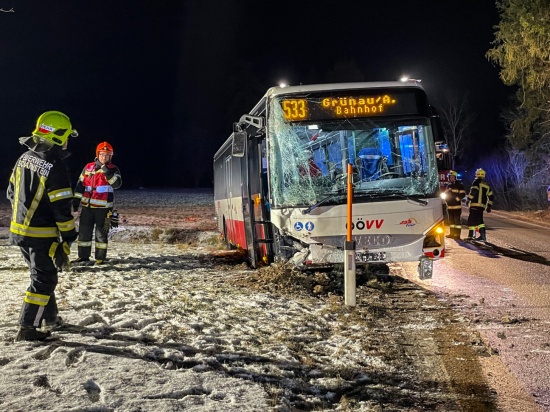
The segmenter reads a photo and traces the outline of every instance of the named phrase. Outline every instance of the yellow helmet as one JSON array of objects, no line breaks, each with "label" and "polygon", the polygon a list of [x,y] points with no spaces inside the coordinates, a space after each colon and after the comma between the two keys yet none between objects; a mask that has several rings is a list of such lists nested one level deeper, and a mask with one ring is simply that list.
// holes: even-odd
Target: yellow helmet
[{"label": "yellow helmet", "polygon": [[70,120],[67,115],[58,111],[48,111],[40,115],[38,119],[37,118],[36,126],[32,134],[34,136],[42,138],[58,146],[63,146],[66,142],[69,136],[75,137],[79,135],[72,127]]},{"label": "yellow helmet", "polygon": [[455,176],[453,177],[458,178],[458,174],[459,176],[458,172],[454,171],[455,170],[450,170],[447,175],[448,177],[451,176]]},{"label": "yellow helmet", "polygon": [[478,168],[475,173],[475,178],[482,178],[482,179],[486,177],[486,173],[484,169]]}]

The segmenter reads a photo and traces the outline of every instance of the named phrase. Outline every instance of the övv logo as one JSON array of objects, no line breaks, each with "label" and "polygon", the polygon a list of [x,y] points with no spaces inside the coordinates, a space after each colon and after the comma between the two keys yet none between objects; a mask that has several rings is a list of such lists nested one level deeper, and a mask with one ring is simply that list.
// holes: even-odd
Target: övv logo
[{"label": "\u00f6vv logo", "polygon": [[[359,231],[364,230],[370,230],[374,228],[379,229],[381,228],[384,222],[384,219],[379,219],[363,220],[363,218],[358,218],[358,219],[354,224],[352,221],[352,230],[358,229]],[[346,225],[346,230],[347,228],[347,223]]]}]

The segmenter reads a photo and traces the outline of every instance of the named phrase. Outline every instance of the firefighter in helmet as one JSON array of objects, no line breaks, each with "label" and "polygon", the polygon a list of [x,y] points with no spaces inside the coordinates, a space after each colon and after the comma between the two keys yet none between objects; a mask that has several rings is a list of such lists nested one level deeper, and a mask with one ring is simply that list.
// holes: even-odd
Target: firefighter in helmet
[{"label": "firefighter in helmet", "polygon": [[95,264],[101,264],[105,261],[107,254],[109,228],[118,226],[118,214],[114,208],[114,191],[122,185],[121,174],[118,167],[111,162],[114,152],[113,147],[106,141],[99,144],[96,149],[96,156],[94,161],[86,164],[77,182],[74,195],[74,207],[76,211],[81,206],[78,242],[78,259],[74,262],[83,262],[90,261],[92,246],[92,238],[95,230]]},{"label": "firefighter in helmet", "polygon": [[461,203],[462,199],[467,195],[463,184],[458,178],[458,174],[456,171],[450,170],[447,176],[449,183],[445,191],[445,200],[449,217],[450,234],[447,237],[460,240],[461,228],[462,228],[461,219],[462,204]]},{"label": "firefighter in helmet", "polygon": [[[491,213],[491,211],[494,198],[493,192],[490,186],[485,180],[486,176],[486,171],[480,168],[475,171],[475,178],[470,189],[468,196],[469,211],[468,222],[468,228],[469,230],[467,240],[476,240],[486,242],[486,229],[483,218],[483,212]],[[479,231],[479,237],[475,238],[476,229]]]},{"label": "firefighter in helmet", "polygon": [[30,271],[30,285],[27,289],[19,320],[20,327],[14,341],[29,341],[44,340],[50,335],[50,331],[62,323],[56,302],[55,291],[58,281],[58,272],[67,267],[69,260],[70,246],[76,239],[77,235],[71,205],[73,194],[65,160],[68,155],[67,148],[69,137],[77,137],[77,132],[72,127],[71,121],[65,114],[58,111],[47,111],[38,117],[35,128],[30,137],[20,137],[19,142],[30,149],[19,157],[13,169],[7,190],[7,197],[12,206],[12,210],[9,238],[11,244],[19,246]]}]

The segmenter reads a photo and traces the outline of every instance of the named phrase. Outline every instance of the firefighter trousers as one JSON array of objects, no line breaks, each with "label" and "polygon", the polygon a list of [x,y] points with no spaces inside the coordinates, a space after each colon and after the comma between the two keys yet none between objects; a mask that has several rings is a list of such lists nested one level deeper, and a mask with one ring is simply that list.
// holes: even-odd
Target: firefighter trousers
[{"label": "firefighter trousers", "polygon": [[461,212],[462,212],[461,208],[453,209],[448,208],[449,224],[450,229],[450,233],[452,236],[459,237],[461,233],[462,224],[461,223]]},{"label": "firefighter trousers", "polygon": [[108,239],[108,234],[110,226],[109,208],[98,208],[82,207],[79,223],[78,250],[78,257],[82,259],[90,258],[92,246],[92,237],[94,233],[95,226],[95,260],[105,260],[107,255]]},{"label": "firefighter trousers", "polygon": [[30,269],[30,284],[26,293],[21,311],[19,322],[21,326],[36,327],[40,327],[42,320],[51,321],[55,320],[58,314],[58,309],[54,292],[58,282],[58,272],[49,254],[51,244],[47,243],[43,245],[29,246],[21,246],[20,249]]}]

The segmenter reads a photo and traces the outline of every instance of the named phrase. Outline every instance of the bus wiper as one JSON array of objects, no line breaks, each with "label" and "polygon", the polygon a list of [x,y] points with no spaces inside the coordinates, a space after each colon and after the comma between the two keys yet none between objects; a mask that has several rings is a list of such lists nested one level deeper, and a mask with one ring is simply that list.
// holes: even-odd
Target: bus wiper
[{"label": "bus wiper", "polygon": [[423,206],[424,206],[428,205],[428,201],[423,199],[410,197],[411,196],[406,196],[407,200],[417,203]]},{"label": "bus wiper", "polygon": [[322,199],[318,202],[317,203],[312,205],[301,211],[304,215],[309,213],[313,210],[322,205],[334,199],[339,197],[346,196],[346,194],[342,193],[334,193],[336,194],[332,194],[327,197]]},{"label": "bus wiper", "polygon": [[411,201],[413,202],[421,205],[424,206],[428,205],[428,201],[423,199],[413,197],[403,194],[393,194],[389,196],[393,196],[400,197],[402,198],[408,200],[406,201]]},{"label": "bus wiper", "polygon": [[[421,205],[424,206],[428,205],[428,201],[423,199],[412,197],[399,192],[371,192],[369,193],[365,193],[362,195],[369,195],[373,196],[380,195],[378,196],[396,197],[401,199],[405,199]],[[354,197],[358,195],[357,193]]]}]

